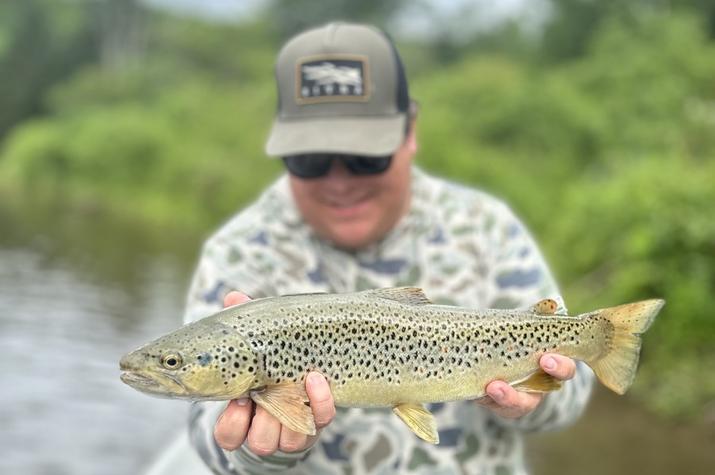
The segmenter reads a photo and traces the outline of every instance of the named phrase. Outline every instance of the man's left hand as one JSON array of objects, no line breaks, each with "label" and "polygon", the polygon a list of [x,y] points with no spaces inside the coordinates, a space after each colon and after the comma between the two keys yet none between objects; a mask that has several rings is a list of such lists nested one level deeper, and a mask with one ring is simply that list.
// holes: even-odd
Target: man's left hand
[{"label": "man's left hand", "polygon": [[[487,395],[477,400],[478,404],[488,408],[501,417],[512,419],[519,418],[533,411],[542,401],[544,394],[519,391],[503,381],[496,380],[488,384],[486,388]],[[547,373],[564,382],[574,377],[576,369],[575,361],[567,357],[555,354],[547,353],[542,356],[539,361],[541,368]]]}]

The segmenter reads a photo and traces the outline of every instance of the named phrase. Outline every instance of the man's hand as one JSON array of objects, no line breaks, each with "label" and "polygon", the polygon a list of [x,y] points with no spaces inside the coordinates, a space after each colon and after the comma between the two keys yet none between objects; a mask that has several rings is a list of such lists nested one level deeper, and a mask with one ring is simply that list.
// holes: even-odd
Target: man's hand
[{"label": "man's hand", "polygon": [[[318,432],[315,436],[309,436],[295,432],[285,427],[274,417],[260,406],[256,406],[254,415],[253,408],[254,404],[250,399],[246,398],[231,401],[217,421],[214,431],[214,437],[218,445],[225,450],[236,450],[245,442],[250,450],[258,456],[268,456],[279,450],[285,452],[297,452],[311,447],[317,439],[320,430],[331,422],[335,414],[334,402],[327,381],[320,373],[310,372],[306,379],[306,389]],[[224,299],[224,306],[226,307],[246,302],[251,298],[239,292],[231,291]]]},{"label": "man's hand", "polygon": [[[512,419],[520,418],[534,410],[542,400],[545,394],[518,391],[504,381],[497,380],[488,384],[486,388],[486,396],[477,400],[478,404],[488,408],[501,417]],[[574,377],[576,369],[574,360],[560,355],[547,353],[542,356],[539,362],[542,369],[547,373],[562,381],[568,380]]]}]

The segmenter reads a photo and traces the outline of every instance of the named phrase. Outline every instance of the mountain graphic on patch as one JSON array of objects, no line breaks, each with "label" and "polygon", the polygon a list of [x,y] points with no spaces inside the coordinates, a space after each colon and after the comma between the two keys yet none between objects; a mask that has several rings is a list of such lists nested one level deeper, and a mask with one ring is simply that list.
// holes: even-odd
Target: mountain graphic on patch
[{"label": "mountain graphic on patch", "polygon": [[367,71],[367,62],[366,58],[355,57],[347,58],[326,57],[320,58],[313,57],[298,63],[296,96],[296,100],[298,104],[325,102],[338,102],[367,101],[369,94]]}]

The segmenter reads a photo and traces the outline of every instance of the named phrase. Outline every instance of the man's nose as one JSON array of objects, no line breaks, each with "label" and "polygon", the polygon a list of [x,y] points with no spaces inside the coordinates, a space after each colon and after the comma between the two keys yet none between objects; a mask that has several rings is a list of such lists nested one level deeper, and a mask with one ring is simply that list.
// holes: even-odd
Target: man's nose
[{"label": "man's nose", "polygon": [[329,187],[331,190],[338,191],[348,190],[352,187],[353,177],[354,177],[350,172],[343,161],[335,158],[332,162],[327,174],[323,178],[325,185]]}]

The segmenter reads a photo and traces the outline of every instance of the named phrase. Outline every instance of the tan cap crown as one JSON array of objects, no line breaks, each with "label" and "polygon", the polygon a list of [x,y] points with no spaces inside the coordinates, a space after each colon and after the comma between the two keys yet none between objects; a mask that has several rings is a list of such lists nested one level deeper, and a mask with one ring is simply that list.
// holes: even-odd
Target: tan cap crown
[{"label": "tan cap crown", "polygon": [[266,147],[269,156],[283,156],[307,153],[345,153],[378,156],[389,155],[397,149],[404,139],[409,101],[407,83],[401,61],[390,39],[378,29],[365,25],[342,23],[331,23],[322,27],[306,31],[288,41],[279,54],[276,65],[276,77],[278,89],[278,111]]}]

